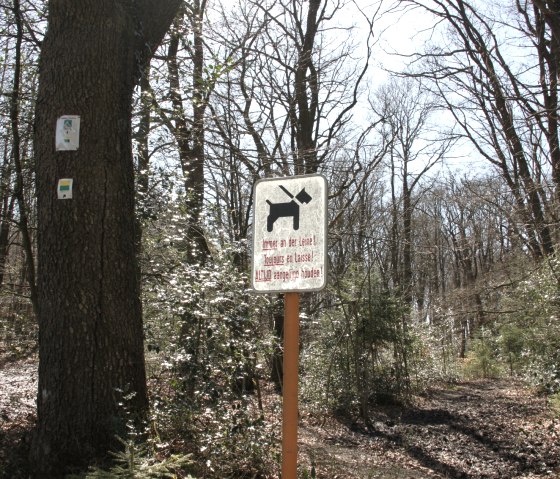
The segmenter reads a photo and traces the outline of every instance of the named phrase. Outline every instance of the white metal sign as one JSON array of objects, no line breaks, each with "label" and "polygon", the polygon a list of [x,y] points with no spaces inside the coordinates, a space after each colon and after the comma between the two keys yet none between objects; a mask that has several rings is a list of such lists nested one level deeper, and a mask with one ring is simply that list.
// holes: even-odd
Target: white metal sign
[{"label": "white metal sign", "polygon": [[318,291],[326,286],[327,236],[327,181],[322,175],[304,175],[300,176],[258,180],[254,188],[252,287],[257,292],[291,292]]}]

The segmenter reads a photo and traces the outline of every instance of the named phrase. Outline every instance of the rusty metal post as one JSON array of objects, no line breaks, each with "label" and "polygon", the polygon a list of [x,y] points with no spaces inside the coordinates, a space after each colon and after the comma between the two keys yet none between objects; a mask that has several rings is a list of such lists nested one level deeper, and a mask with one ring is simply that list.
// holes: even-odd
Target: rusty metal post
[{"label": "rusty metal post", "polygon": [[284,356],[283,379],[283,394],[282,459],[282,479],[297,479],[298,433],[298,387],[299,353],[299,293],[285,293],[284,300]]}]

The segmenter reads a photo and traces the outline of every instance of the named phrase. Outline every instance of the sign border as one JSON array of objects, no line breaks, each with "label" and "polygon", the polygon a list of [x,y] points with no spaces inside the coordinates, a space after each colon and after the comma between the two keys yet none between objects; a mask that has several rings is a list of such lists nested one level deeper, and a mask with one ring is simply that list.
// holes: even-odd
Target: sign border
[{"label": "sign border", "polygon": [[[256,294],[283,293],[289,293],[318,292],[326,288],[328,284],[328,199],[329,191],[327,178],[322,174],[306,174],[302,175],[296,175],[268,178],[261,178],[254,183],[252,191],[253,206],[252,219],[252,239],[251,262],[251,276],[250,283],[251,287],[250,292]],[[302,288],[296,289],[292,288],[282,289],[274,289],[260,290],[255,288],[254,278],[255,270],[255,242],[256,238],[255,231],[255,207],[256,203],[255,198],[257,185],[264,182],[277,182],[294,179],[303,179],[306,178],[318,178],[324,181],[325,188],[324,203],[324,227],[325,237],[323,242],[324,246],[324,263],[323,267],[324,275],[324,280],[322,286],[315,288]]]}]

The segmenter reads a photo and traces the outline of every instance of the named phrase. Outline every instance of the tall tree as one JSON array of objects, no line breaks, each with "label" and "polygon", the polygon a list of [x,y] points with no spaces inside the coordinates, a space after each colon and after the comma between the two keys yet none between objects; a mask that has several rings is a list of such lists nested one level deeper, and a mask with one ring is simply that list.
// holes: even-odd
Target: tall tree
[{"label": "tall tree", "polygon": [[[122,394],[130,393],[132,410],[141,411],[147,406],[137,252],[131,132],[132,93],[141,71],[168,29],[179,7],[180,0],[82,0],[50,0],[49,5],[48,28],[42,47],[39,90],[37,102],[35,148],[37,168],[38,222],[38,275],[39,363],[38,419],[31,455],[37,477],[59,477],[73,467],[105,454],[124,425],[119,403]],[[77,151],[56,151],[54,142],[57,119],[64,114],[80,115],[81,119],[80,145]],[[73,199],[57,200],[57,183],[60,178],[73,178]]]},{"label": "tall tree", "polygon": [[24,183],[21,153],[20,114],[20,101],[22,58],[22,49],[24,30],[23,19],[19,0],[13,0],[13,13],[15,18],[16,32],[15,60],[13,89],[10,104],[10,115],[12,139],[12,156],[16,175],[14,192],[14,196],[17,201],[19,210],[19,220],[18,225],[21,233],[24,252],[25,252],[27,276],[30,289],[31,302],[36,312],[37,306],[37,296],[35,280],[35,268],[32,249],[32,242],[30,233],[27,206],[24,195]]},{"label": "tall tree", "polygon": [[[400,287],[406,304],[411,305],[413,300],[413,265],[414,261],[413,238],[415,234],[413,218],[419,195],[417,191],[433,167],[443,159],[451,144],[450,140],[436,136],[430,123],[437,106],[433,97],[425,92],[421,83],[411,79],[393,80],[379,89],[376,100],[371,101],[372,109],[382,118],[385,134],[391,138],[390,155],[390,171],[392,204],[391,249],[393,284]],[[400,175],[400,197],[396,179]]]},{"label": "tall tree", "polygon": [[[187,258],[190,263],[203,262],[210,254],[201,224],[204,200],[205,130],[205,114],[208,101],[207,82],[204,76],[205,61],[204,56],[203,27],[206,5],[206,0],[195,0],[187,7],[183,8],[177,17],[171,30],[167,61],[169,76],[169,97],[172,109],[172,118],[165,117],[165,122],[176,140],[180,162],[184,180],[188,218],[188,231]],[[179,56],[182,39],[186,36],[184,21],[186,16],[189,20],[192,33],[192,44],[183,41],[182,46],[187,52],[192,64],[190,106],[193,118],[189,120],[182,93],[180,60]]]}]

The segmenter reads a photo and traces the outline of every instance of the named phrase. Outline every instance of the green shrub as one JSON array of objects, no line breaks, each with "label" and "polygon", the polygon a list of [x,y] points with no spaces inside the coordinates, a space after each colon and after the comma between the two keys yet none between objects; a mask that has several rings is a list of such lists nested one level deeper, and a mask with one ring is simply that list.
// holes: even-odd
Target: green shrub
[{"label": "green shrub", "polygon": [[153,375],[152,398],[154,420],[161,442],[174,444],[182,450],[190,451],[197,466],[195,473],[202,477],[226,477],[264,475],[276,462],[279,431],[276,424],[265,423],[258,399],[270,345],[270,298],[247,294],[248,278],[240,263],[246,247],[244,243],[223,246],[204,265],[194,265],[184,262],[184,250],[181,240],[182,217],[170,207],[167,228],[158,229],[160,236],[152,234],[146,241],[146,267],[150,272],[144,284],[145,331],[148,339],[150,371]]},{"label": "green shrub", "polygon": [[514,324],[505,324],[500,329],[500,334],[499,338],[501,354],[502,359],[507,363],[509,369],[510,377],[522,371],[522,355],[525,345],[524,331],[521,328]]},{"label": "green shrub", "polygon": [[494,378],[500,376],[501,370],[497,355],[497,348],[495,339],[483,329],[478,338],[471,342],[471,346],[464,363],[463,368],[463,372],[466,377],[475,379],[484,378]]},{"label": "green shrub", "polygon": [[407,312],[401,301],[389,291],[383,288],[371,271],[365,271],[358,265],[353,265],[344,277],[337,280],[329,293],[335,296],[337,306],[326,310],[308,323],[307,335],[310,339],[302,355],[304,378],[302,382],[302,397],[320,409],[326,409],[344,414],[357,415],[368,420],[368,408],[375,402],[393,402],[403,400],[411,391],[411,366],[419,344],[412,330],[407,324]]},{"label": "green shrub", "polygon": [[[192,467],[192,461],[190,457],[186,455],[172,455],[166,458],[157,458],[149,452],[149,447],[145,444],[130,439],[126,440],[117,438],[123,447],[120,451],[112,453],[114,461],[114,465],[108,469],[93,467],[86,473],[79,475],[75,475],[67,476],[67,479],[117,479],[121,478],[132,479],[154,479],[165,478],[176,479],[181,472],[181,477],[186,477],[183,475],[184,469]],[[194,479],[190,474],[184,479]]]}]

